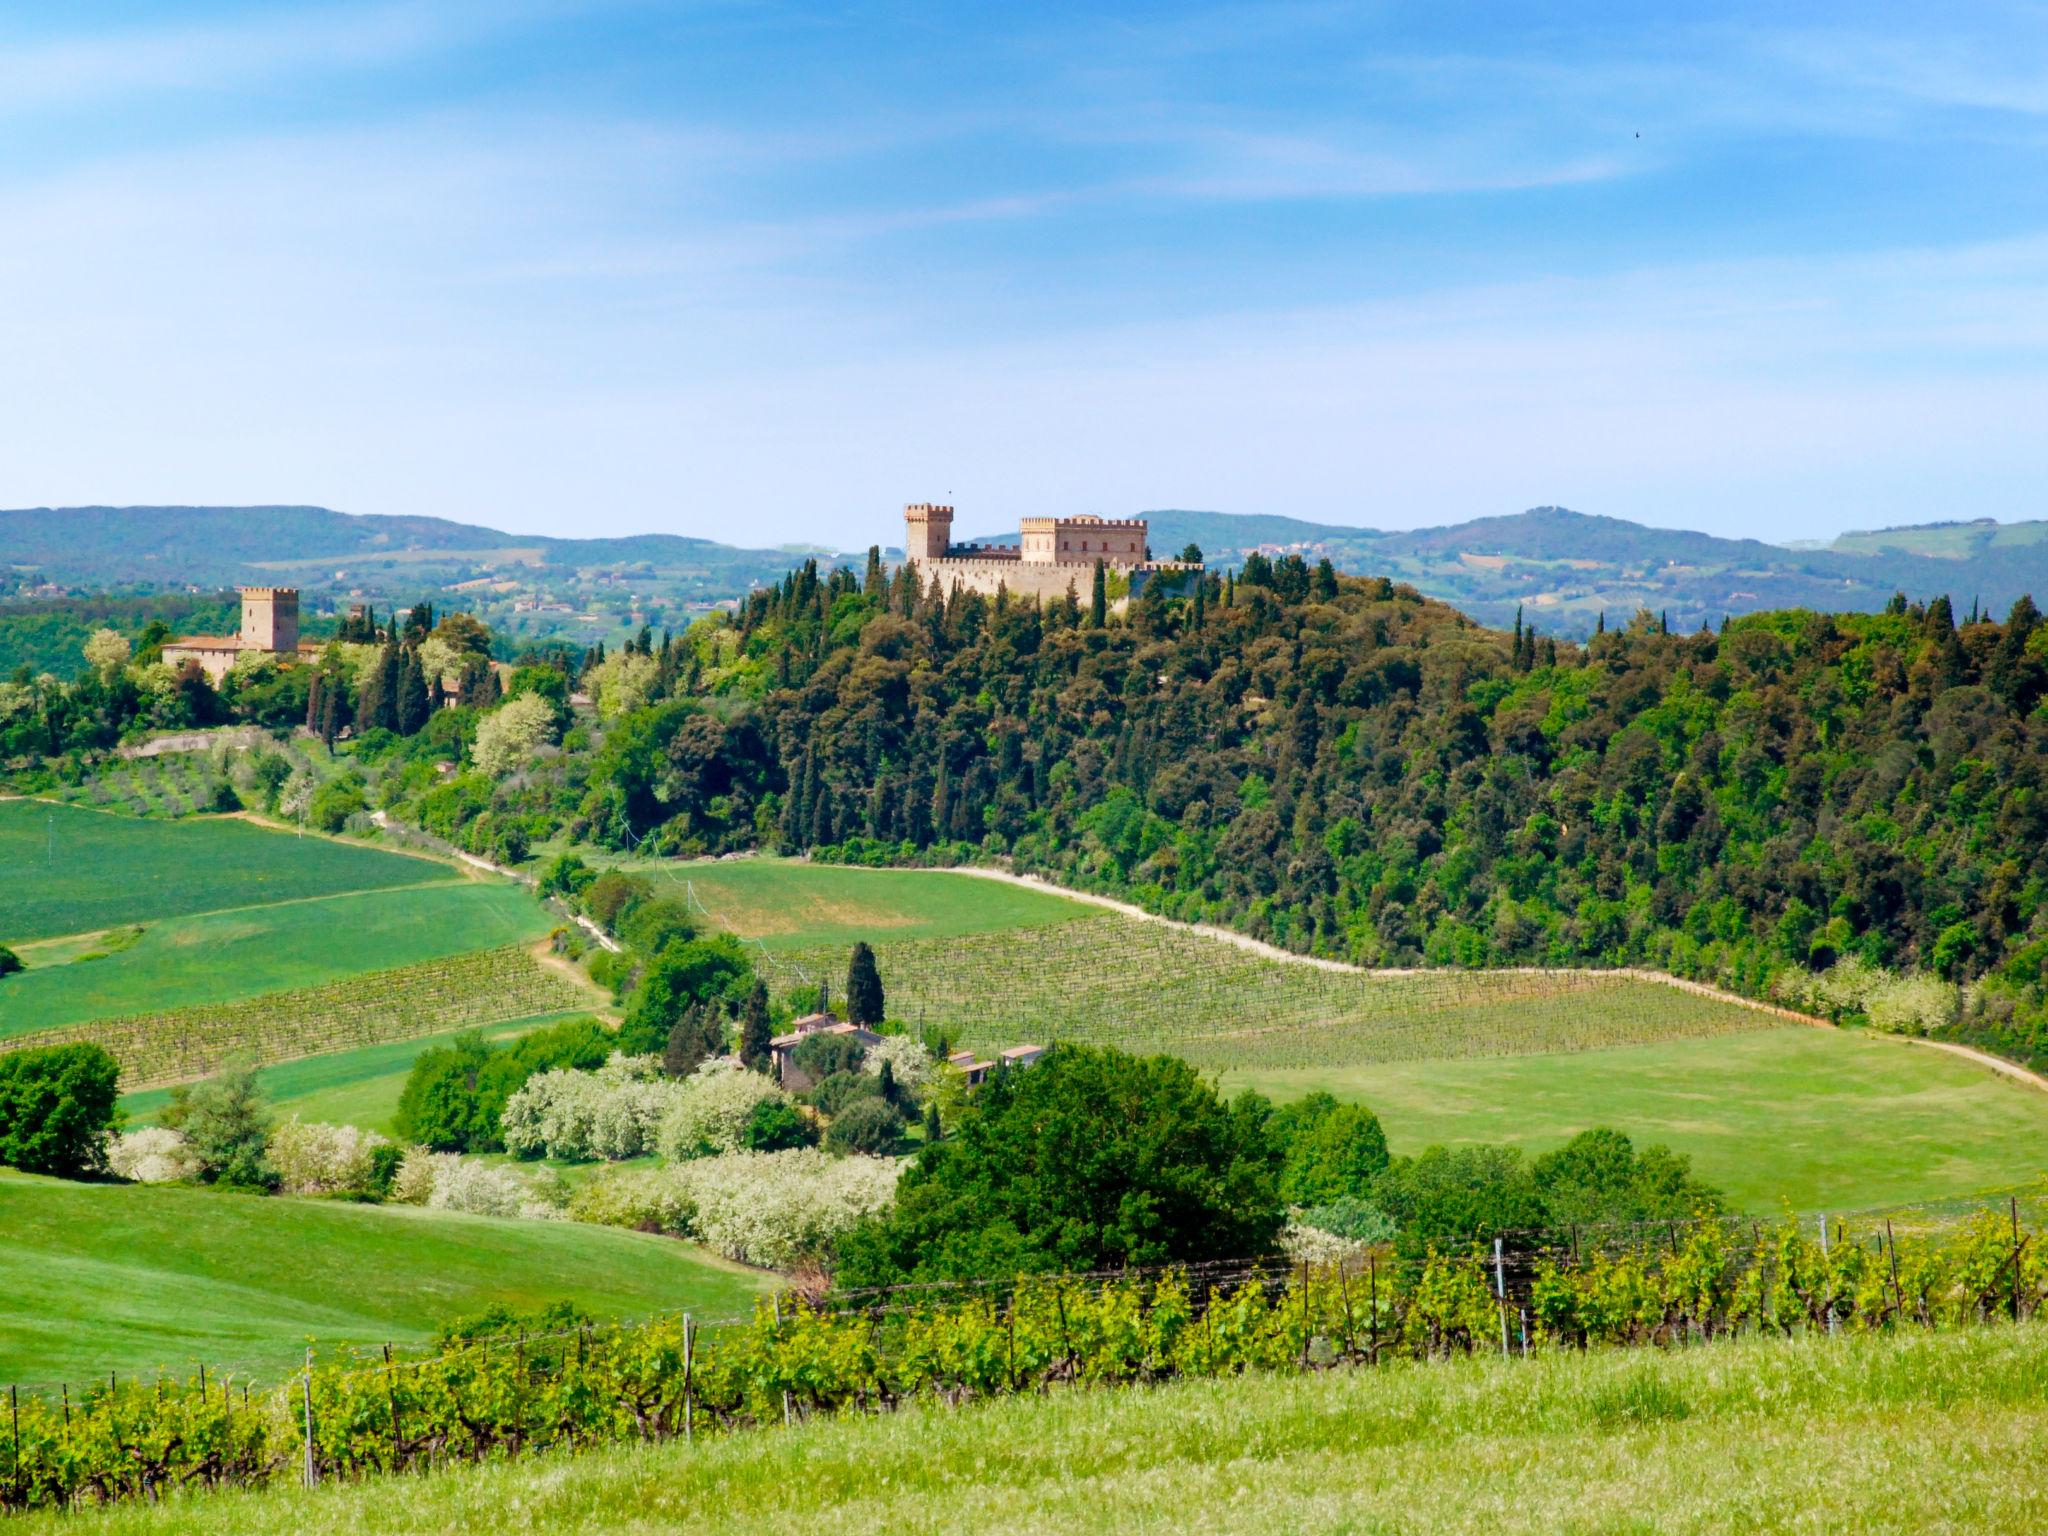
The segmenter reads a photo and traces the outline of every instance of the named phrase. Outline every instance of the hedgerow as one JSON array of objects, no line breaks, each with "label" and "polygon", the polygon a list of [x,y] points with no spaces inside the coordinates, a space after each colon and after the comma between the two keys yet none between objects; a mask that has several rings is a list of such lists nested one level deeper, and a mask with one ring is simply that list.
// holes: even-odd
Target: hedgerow
[{"label": "hedgerow", "polygon": [[266,1391],[220,1378],[99,1383],[77,1394],[21,1397],[14,1432],[0,1439],[0,1509],[71,1506],[300,1478],[360,1477],[541,1451],[732,1434],[834,1413],[874,1413],[916,1400],[953,1402],[1081,1384],[1103,1386],[1255,1371],[1294,1372],[1495,1350],[1509,1354],[1600,1346],[1674,1346],[1726,1334],[1947,1329],[2036,1315],[2048,1294],[2048,1259],[2037,1232],[1985,1212],[1946,1242],[1825,1239],[1789,1222],[1769,1232],[1711,1220],[1503,1258],[1481,1251],[1431,1254],[1407,1265],[1375,1256],[1343,1266],[1239,1267],[1028,1279],[1009,1285],[775,1298],[746,1319],[697,1326],[687,1317],[459,1342],[423,1358],[338,1359]]}]

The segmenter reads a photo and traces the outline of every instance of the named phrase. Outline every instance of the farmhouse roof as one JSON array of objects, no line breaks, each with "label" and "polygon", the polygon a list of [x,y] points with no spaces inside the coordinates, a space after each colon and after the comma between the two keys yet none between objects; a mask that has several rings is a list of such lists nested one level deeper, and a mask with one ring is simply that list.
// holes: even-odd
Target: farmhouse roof
[{"label": "farmhouse roof", "polygon": [[830,1014],[816,1013],[796,1020],[790,1033],[772,1038],[770,1044],[773,1049],[787,1049],[814,1035],[855,1035],[865,1044],[879,1042],[881,1036],[859,1025],[834,1019]]}]

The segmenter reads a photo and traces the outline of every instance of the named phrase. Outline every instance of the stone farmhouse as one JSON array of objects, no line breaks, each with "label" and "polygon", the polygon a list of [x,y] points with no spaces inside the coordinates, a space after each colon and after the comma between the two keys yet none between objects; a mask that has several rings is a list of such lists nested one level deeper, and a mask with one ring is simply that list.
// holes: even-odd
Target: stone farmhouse
[{"label": "stone farmhouse", "polygon": [[960,588],[994,596],[1000,588],[1012,596],[1054,600],[1073,592],[1082,603],[1089,599],[1096,563],[1128,579],[1131,596],[1137,596],[1148,582],[1159,577],[1201,571],[1200,564],[1152,559],[1146,519],[1106,519],[1094,516],[1023,518],[1018,545],[956,544],[952,541],[953,507],[919,503],[905,507],[905,561],[916,568],[925,587],[936,579],[944,591]]},{"label": "stone farmhouse", "polygon": [[849,1036],[865,1050],[880,1043],[883,1037],[863,1026],[838,1020],[829,1013],[819,1012],[794,1020],[790,1032],[770,1039],[770,1049],[777,1079],[789,1092],[803,1092],[814,1086],[814,1080],[794,1059],[795,1050],[806,1040],[817,1035]]},{"label": "stone farmhouse", "polygon": [[175,669],[186,661],[196,661],[217,686],[243,654],[256,653],[287,659],[317,660],[322,647],[316,642],[302,642],[299,637],[299,589],[278,587],[240,587],[241,619],[237,634],[230,636],[183,636],[165,644],[162,660]]}]

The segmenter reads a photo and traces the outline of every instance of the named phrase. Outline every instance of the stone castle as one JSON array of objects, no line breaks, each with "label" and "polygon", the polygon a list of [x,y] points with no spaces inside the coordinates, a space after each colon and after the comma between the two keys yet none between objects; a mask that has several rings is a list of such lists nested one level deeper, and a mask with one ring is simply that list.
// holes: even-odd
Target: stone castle
[{"label": "stone castle", "polygon": [[186,661],[196,661],[217,686],[243,654],[256,653],[291,659],[316,659],[322,647],[299,639],[299,589],[277,587],[240,587],[241,619],[238,633],[232,636],[183,636],[166,643],[162,653],[163,661],[174,668]]},{"label": "stone castle", "polygon": [[1090,515],[1066,518],[1029,517],[1022,520],[1018,545],[956,544],[952,542],[953,507],[921,503],[905,507],[905,562],[915,567],[924,586],[937,579],[944,591],[960,588],[994,596],[999,588],[1016,597],[1063,598],[1071,590],[1082,603],[1089,599],[1096,563],[1128,579],[1131,596],[1136,596],[1151,579],[1201,570],[1199,564],[1152,560],[1146,519],[1106,519]]}]

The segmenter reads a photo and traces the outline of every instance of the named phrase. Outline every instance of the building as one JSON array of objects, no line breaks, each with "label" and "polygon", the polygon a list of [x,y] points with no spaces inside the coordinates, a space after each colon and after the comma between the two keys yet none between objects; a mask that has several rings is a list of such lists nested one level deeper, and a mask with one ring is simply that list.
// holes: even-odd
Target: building
[{"label": "building", "polygon": [[819,1035],[849,1037],[865,1049],[878,1045],[884,1037],[862,1026],[837,1020],[831,1014],[821,1012],[795,1020],[790,1032],[770,1039],[770,1049],[777,1079],[786,1090],[793,1093],[806,1091],[815,1085],[814,1079],[794,1060],[796,1049],[806,1040]]},{"label": "building", "polygon": [[978,1086],[999,1067],[1021,1069],[1030,1067],[1045,1055],[1046,1048],[1035,1044],[1027,1044],[1009,1048],[999,1053],[995,1061],[978,1060],[972,1051],[956,1052],[948,1058],[948,1064],[962,1073],[968,1087]]},{"label": "building", "polygon": [[1106,519],[1090,515],[1067,518],[1035,517],[1022,519],[1018,545],[955,544],[952,539],[953,507],[919,503],[905,507],[905,562],[916,569],[924,586],[936,579],[946,592],[958,588],[994,595],[999,588],[1016,597],[1063,598],[1071,591],[1083,603],[1090,598],[1096,564],[1127,579],[1133,597],[1160,575],[1200,572],[1200,564],[1153,560],[1148,542],[1149,528],[1146,519]]},{"label": "building", "polygon": [[233,636],[182,636],[166,643],[161,659],[175,669],[187,661],[196,661],[217,686],[242,655],[253,653],[288,659],[317,659],[321,645],[299,640],[299,589],[279,587],[240,587],[241,617],[239,631]]}]

